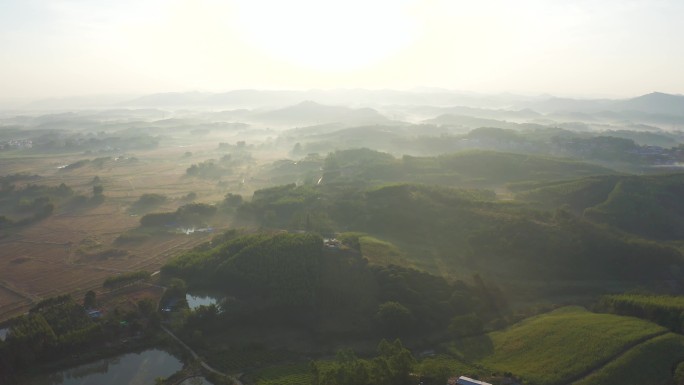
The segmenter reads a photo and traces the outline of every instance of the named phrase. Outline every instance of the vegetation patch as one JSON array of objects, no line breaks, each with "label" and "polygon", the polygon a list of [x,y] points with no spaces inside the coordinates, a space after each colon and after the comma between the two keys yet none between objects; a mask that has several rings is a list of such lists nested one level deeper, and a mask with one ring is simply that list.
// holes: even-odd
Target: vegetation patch
[{"label": "vegetation patch", "polygon": [[646,319],[668,328],[673,331],[680,332],[683,330],[684,316],[684,296],[663,296],[631,294],[603,296],[597,307],[600,310],[622,315],[626,315]]},{"label": "vegetation patch", "polygon": [[405,262],[406,256],[400,249],[390,242],[385,241],[369,236],[361,236],[359,239],[360,249],[363,256],[369,259],[369,261],[381,264],[386,264],[407,265],[407,262]]},{"label": "vegetation patch", "polygon": [[418,363],[415,369],[423,381],[430,384],[441,385],[446,384],[448,379],[452,377],[464,375],[471,378],[482,378],[490,375],[491,373],[483,367],[471,364],[447,355],[443,354],[425,358]]},{"label": "vegetation patch", "polygon": [[[591,313],[582,308],[568,307],[525,320],[502,331],[493,332],[471,344],[456,345],[455,352],[465,359],[471,360],[499,372],[510,372],[530,383],[548,385],[561,384],[573,379],[611,360],[625,349],[652,336],[664,333],[665,329],[655,324],[635,318],[604,314]],[[477,343],[479,352],[468,349]]]},{"label": "vegetation patch", "polygon": [[[301,363],[299,364],[294,364],[269,367],[256,371],[250,375],[256,385],[291,385],[310,384],[313,378],[310,364],[306,363]],[[317,363],[322,367],[325,365],[322,360]]]},{"label": "vegetation patch", "polygon": [[684,336],[668,333],[652,339],[636,346],[598,370],[593,372],[586,377],[574,383],[576,385],[630,385],[653,384],[664,384],[673,382],[672,372],[674,367],[680,362],[684,360]]},{"label": "vegetation patch", "polygon": [[103,282],[103,287],[111,289],[124,286],[140,281],[149,279],[151,274],[146,271],[138,271],[136,272],[131,272],[109,277]]}]

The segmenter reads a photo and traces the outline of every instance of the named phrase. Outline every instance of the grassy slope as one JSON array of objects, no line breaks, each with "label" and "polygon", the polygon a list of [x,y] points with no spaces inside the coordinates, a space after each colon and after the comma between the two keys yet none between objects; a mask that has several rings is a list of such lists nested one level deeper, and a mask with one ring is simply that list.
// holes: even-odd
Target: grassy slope
[{"label": "grassy slope", "polygon": [[676,364],[684,359],[684,336],[672,333],[668,333],[648,341],[635,347],[597,371],[575,383],[577,385],[614,385],[667,384],[672,380],[671,370]]},{"label": "grassy slope", "polygon": [[475,359],[478,363],[497,371],[509,371],[533,384],[559,384],[572,379],[610,359],[631,344],[648,337],[666,331],[662,327],[639,319],[612,315],[591,313],[581,308],[569,307],[528,319],[505,330],[489,334],[490,351],[484,356],[469,357],[469,352],[461,351],[466,359]]},{"label": "grassy slope", "polygon": [[359,237],[360,250],[363,256],[367,258],[371,263],[384,264],[395,264],[405,266],[415,267],[407,258],[404,252],[390,242],[385,241],[366,235]]},{"label": "grassy slope", "polygon": [[[494,372],[511,372],[530,384],[565,384],[579,378],[575,385],[664,384],[671,380],[671,368],[684,359],[684,336],[671,333],[661,334],[666,330],[654,324],[634,318],[592,313],[577,307],[566,307],[550,313],[528,319],[504,331],[491,333],[486,337],[476,337],[462,342],[455,348],[460,351],[461,358],[439,356],[423,359],[414,370],[425,375],[439,367],[447,367],[452,375],[486,376]],[[308,363],[268,367],[251,374],[256,384],[264,385],[305,383],[311,379]],[[472,360],[474,364],[467,364],[461,359]]]}]

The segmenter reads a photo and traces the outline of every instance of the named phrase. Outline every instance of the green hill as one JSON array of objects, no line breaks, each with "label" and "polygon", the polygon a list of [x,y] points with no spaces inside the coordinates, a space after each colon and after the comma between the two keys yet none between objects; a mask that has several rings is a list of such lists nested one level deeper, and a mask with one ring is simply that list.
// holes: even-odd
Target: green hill
[{"label": "green hill", "polygon": [[511,186],[518,192],[516,196],[520,200],[538,203],[548,208],[564,206],[595,222],[608,224],[628,232],[657,239],[684,239],[684,202],[680,199],[684,191],[684,173],[675,174],[640,176],[602,176],[562,182],[526,184]]},{"label": "green hill", "polygon": [[[505,283],[518,280],[528,286],[533,282],[544,282],[544,294],[552,294],[555,285],[571,287],[576,293],[580,285],[590,284],[598,286],[598,293],[606,293],[607,287],[617,282],[620,290],[637,285],[651,286],[678,272],[670,267],[684,265],[679,251],[666,246],[625,235],[568,213],[535,210],[524,204],[494,200],[492,192],[408,184],[388,185],[368,189],[350,184],[339,183],[334,185],[306,186],[281,186],[255,192],[253,199],[238,209],[238,216],[247,223],[258,223],[263,227],[324,232],[359,231],[391,244],[393,248],[374,242],[365,242],[376,252],[368,256],[398,256],[391,261],[445,276],[464,277],[477,272]],[[382,264],[382,259],[372,258]]]},{"label": "green hill", "polygon": [[226,319],[233,317],[243,325],[247,319],[266,324],[306,326],[308,331],[321,333],[342,332],[367,333],[374,332],[410,336],[422,330],[430,330],[434,333],[445,332],[452,317],[475,312],[484,323],[500,315],[506,304],[500,298],[499,292],[479,279],[471,286],[461,281],[451,282],[442,277],[394,265],[387,266],[371,265],[356,252],[348,249],[326,247],[320,237],[310,234],[266,233],[262,232],[228,239],[207,250],[195,250],[173,258],[161,270],[163,277],[179,277],[185,279],[191,288],[198,287],[222,291],[236,299]]},{"label": "green hill", "polygon": [[573,384],[578,385],[630,385],[653,384],[667,384],[672,383],[672,369],[680,362],[684,361],[684,336],[672,333],[668,333],[636,346],[598,370]]},{"label": "green hill", "polygon": [[[604,314],[595,314],[578,307],[568,307],[525,320],[502,331],[498,331],[455,346],[455,351],[467,360],[472,360],[484,366],[500,372],[511,372],[530,384],[545,385],[563,384],[579,379],[592,370],[612,361],[623,352],[652,338],[665,333],[666,329],[652,323],[635,318]],[[479,345],[479,352],[469,349],[474,345]]]},{"label": "green hill", "polygon": [[567,179],[571,176],[577,177],[595,175],[612,174],[616,172],[601,166],[569,159],[488,151],[466,151],[438,157],[442,168],[466,176],[471,179],[481,178],[482,180],[497,183],[507,183],[515,181],[546,180],[546,181],[563,179]]},{"label": "green hill", "polygon": [[601,166],[569,159],[545,156],[488,151],[463,151],[450,154],[431,157],[417,157],[405,155],[401,158],[396,158],[389,154],[364,148],[331,152],[325,159],[310,156],[299,162],[291,162],[284,168],[281,161],[276,165],[262,169],[264,177],[284,182],[283,175],[289,176],[291,182],[302,180],[309,181],[313,180],[312,169],[313,163],[318,163],[322,170],[315,179],[321,184],[353,184],[371,186],[386,183],[406,182],[458,187],[489,188],[500,187],[507,183],[531,181],[551,181],[616,173],[612,170]]}]

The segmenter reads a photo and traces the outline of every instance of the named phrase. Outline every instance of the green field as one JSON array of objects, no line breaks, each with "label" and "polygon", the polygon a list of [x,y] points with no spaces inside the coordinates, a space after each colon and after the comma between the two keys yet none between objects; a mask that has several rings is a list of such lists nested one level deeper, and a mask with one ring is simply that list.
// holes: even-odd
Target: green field
[{"label": "green field", "polygon": [[565,383],[580,377],[585,373],[608,362],[627,348],[651,337],[665,332],[665,329],[655,324],[635,318],[604,314],[596,314],[579,307],[567,307],[549,313],[528,319],[505,330],[491,333],[485,337],[479,337],[453,346],[454,352],[461,355],[464,359],[473,361],[498,372],[511,372],[531,384],[548,385]]},{"label": "green field", "polygon": [[575,383],[577,385],[611,385],[666,384],[672,381],[672,368],[684,359],[684,336],[673,333],[669,333],[655,338],[635,347],[597,371]]},{"label": "green field", "polygon": [[[504,373],[510,372],[525,384],[542,385],[569,384],[584,385],[666,384],[672,381],[672,368],[684,359],[684,336],[672,333],[657,325],[640,319],[607,314],[597,314],[578,307],[567,307],[525,320],[505,330],[467,339],[450,345],[451,355],[438,355],[420,360],[414,368],[413,372],[425,379],[438,382],[452,376],[465,375],[478,378],[501,379]],[[309,363],[276,366],[257,370],[250,375],[253,383],[260,385],[284,385],[307,384],[311,379]]]}]

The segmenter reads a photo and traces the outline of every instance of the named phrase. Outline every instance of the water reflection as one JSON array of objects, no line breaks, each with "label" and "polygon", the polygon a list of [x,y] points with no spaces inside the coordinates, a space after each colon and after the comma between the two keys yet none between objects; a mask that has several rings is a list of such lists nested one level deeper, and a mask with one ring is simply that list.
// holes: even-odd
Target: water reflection
[{"label": "water reflection", "polygon": [[31,382],[31,385],[86,385],[90,384],[107,385],[148,385],[153,384],[156,377],[168,377],[182,368],[182,362],[165,351],[154,349],[138,353],[131,353],[110,359],[105,359],[41,377]]},{"label": "water reflection", "polygon": [[186,300],[190,309],[194,310],[201,306],[217,305],[219,301],[218,301],[216,297],[209,295],[204,295],[198,294],[194,295],[190,294],[186,294]]}]

